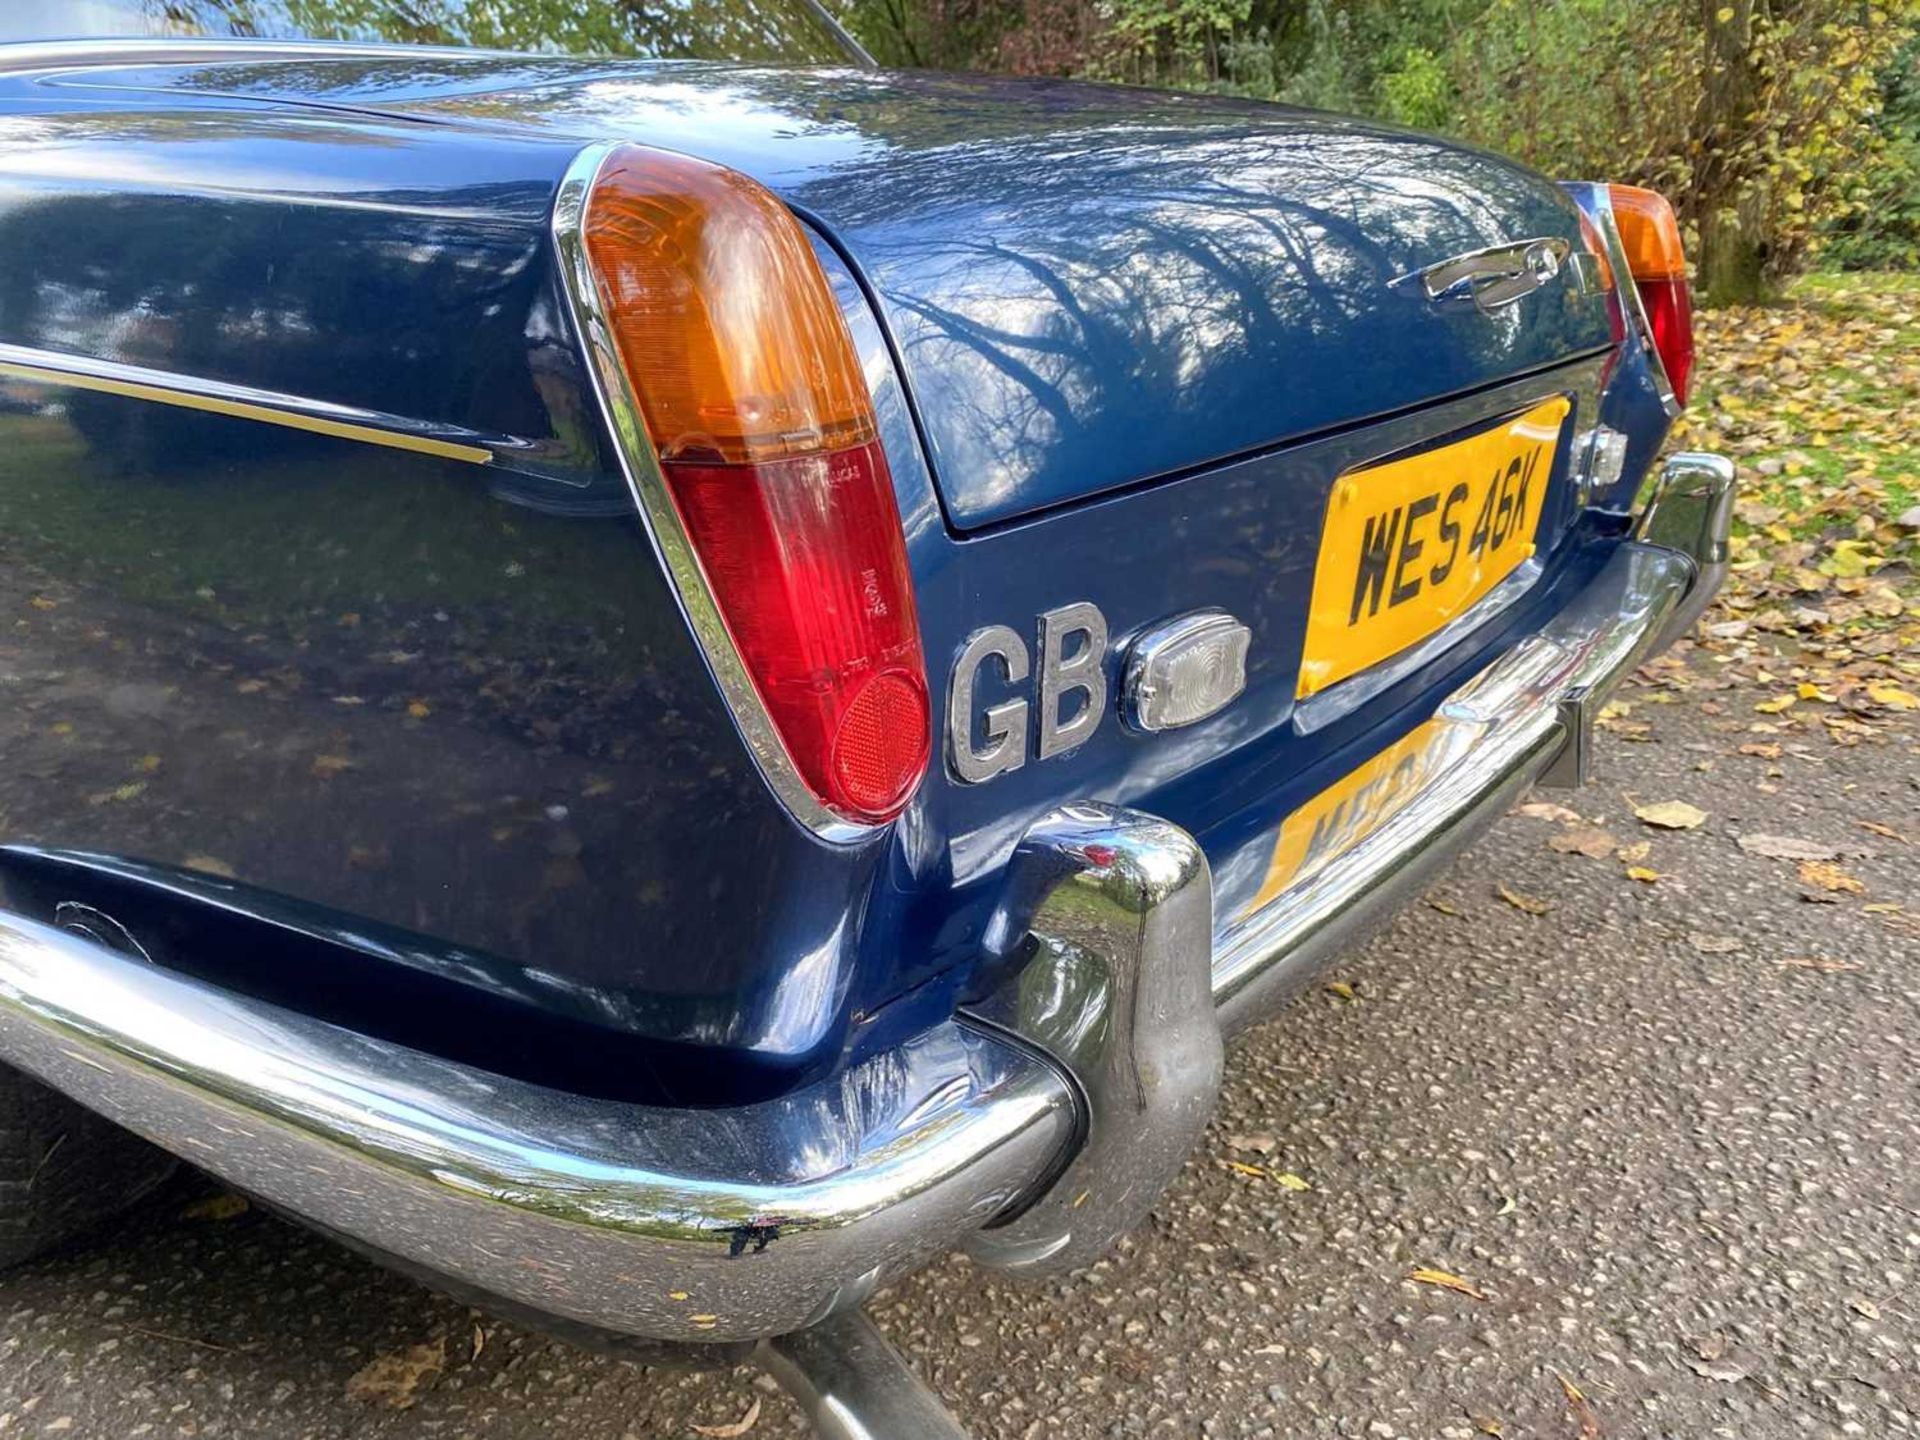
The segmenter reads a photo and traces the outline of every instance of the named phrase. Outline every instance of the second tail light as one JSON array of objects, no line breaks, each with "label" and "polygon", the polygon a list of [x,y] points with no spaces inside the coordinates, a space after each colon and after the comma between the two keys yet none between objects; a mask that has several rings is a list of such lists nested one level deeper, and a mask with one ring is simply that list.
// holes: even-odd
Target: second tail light
[{"label": "second tail light", "polygon": [[1664,367],[1676,400],[1683,406],[1687,403],[1693,357],[1692,302],[1678,222],[1669,202],[1655,191],[1616,183],[1607,187],[1614,218],[1654,347]]}]

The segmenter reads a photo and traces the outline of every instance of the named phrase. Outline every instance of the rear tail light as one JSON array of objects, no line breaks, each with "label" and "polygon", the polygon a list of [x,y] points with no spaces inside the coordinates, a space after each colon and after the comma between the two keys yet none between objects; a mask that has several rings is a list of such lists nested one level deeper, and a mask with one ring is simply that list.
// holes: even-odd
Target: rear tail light
[{"label": "rear tail light", "polygon": [[1652,190],[1616,184],[1607,187],[1613,215],[1652,340],[1678,404],[1686,405],[1693,357],[1692,306],[1681,237],[1675,214],[1666,199]]},{"label": "rear tail light", "polygon": [[841,817],[874,824],[899,814],[924,774],[931,746],[928,690],[902,527],[866,384],[837,304],[800,224],[774,196],[742,174],[689,157],[624,145],[605,158],[587,200],[582,238],[611,334],[675,507],[726,629],[796,771],[815,799]]}]

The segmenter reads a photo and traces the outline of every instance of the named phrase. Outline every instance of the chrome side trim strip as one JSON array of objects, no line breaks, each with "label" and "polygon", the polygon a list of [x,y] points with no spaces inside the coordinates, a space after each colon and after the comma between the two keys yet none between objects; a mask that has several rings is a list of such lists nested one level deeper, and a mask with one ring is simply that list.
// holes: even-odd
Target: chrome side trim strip
[{"label": "chrome side trim strip", "polygon": [[204,378],[9,344],[0,344],[0,376],[145,400],[475,464],[491,464],[497,451],[524,449],[524,444],[451,426],[430,426],[399,416]]},{"label": "chrome side trim strip", "polygon": [[598,1329],[678,1341],[738,1341],[795,1330],[862,1302],[877,1286],[949,1249],[1052,1172],[1079,1129],[1074,1097],[1056,1069],[1019,1045],[954,1022],[805,1090],[757,1105],[715,1110],[664,1110],[556,1092],[410,1050],[206,985],[19,916],[0,913],[0,1056],[125,1127],[304,1218],[462,1286]]},{"label": "chrome side trim strip", "polygon": [[876,827],[851,822],[827,809],[806,786],[786,750],[723,619],[672,497],[613,338],[584,242],[585,207],[595,178],[617,143],[604,141],[583,149],[571,163],[559,187],[551,223],[563,289],[588,358],[595,391],[654,552],[673,583],[683,613],[758,768],[786,808],[815,834],[832,843],[852,843],[871,835]]}]

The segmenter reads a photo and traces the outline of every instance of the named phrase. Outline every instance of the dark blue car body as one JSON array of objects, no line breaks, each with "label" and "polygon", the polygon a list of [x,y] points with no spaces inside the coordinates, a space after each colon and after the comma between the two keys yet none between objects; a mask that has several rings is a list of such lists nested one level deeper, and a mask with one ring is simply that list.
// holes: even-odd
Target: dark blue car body
[{"label": "dark blue car body", "polygon": [[[764,1138],[908,1127],[938,1059],[996,1095],[1012,1062],[983,1059],[1011,973],[1005,915],[1030,851],[1104,867],[1137,841],[1058,840],[1062,805],[1162,821],[1211,888],[1199,953],[1240,950],[1278,827],[1291,812],[1430,720],[1472,716],[1475,677],[1549,675],[1525,755],[1444,815],[1462,835],[1579,737],[1589,700],[1711,583],[1712,520],[1684,547],[1634,508],[1673,411],[1658,363],[1612,285],[1556,283],[1510,309],[1438,302],[1409,279],[1436,262],[1529,238],[1588,255],[1595,229],[1568,191],[1498,156],[1391,127],[1250,103],[1066,83],[678,62],[158,44],[23,59],[0,71],[0,512],[10,713],[0,791],[3,907],[75,966],[106,965],[45,940],[51,926],[152,965],[126,984],[187,986],[204,1024],[270,1029],[291,1054],[340,1039],[339,1073],[378,1077],[380,1056],[407,1055],[408,1097],[492,1094],[517,1118],[501,1173],[601,1174],[577,1152],[539,1162],[531,1139],[671,1114],[648,1137],[711,1109],[715,1156],[751,1193],[695,1220],[707,1173],[628,1231],[717,1239],[716,1266],[771,1264],[798,1231],[866,1218],[806,1220]],[[1110,697],[1132,638],[1189,611],[1225,611],[1251,632],[1243,693],[1196,725],[1150,733],[1106,714],[1082,745],[969,786],[943,750],[897,821],[825,834],[785,805],[749,746],[628,483],[554,236],[561,191],[587,148],[621,140],[702,156],[766,185],[805,226],[867,377],[904,528],[937,730],[967,637],[1083,601],[1106,617]],[[1569,401],[1523,583],[1471,625],[1303,700],[1297,683],[1323,520],[1337,478],[1477,431],[1556,396]],[[534,1295],[546,1313],[669,1338],[752,1338],[843,1308],[898,1268],[890,1258],[824,1300],[680,1324]],[[505,1288],[359,1218],[315,1220],[490,1294]],[[1048,1103],[1099,1141],[1100,1087],[1079,1071]],[[247,1086],[124,1042],[156,1074],[232,1098]],[[6,1056],[170,1144],[9,1035]],[[906,1118],[854,1122],[834,1107],[872,1082]],[[48,1022],[1,942],[0,997]],[[62,1000],[61,1034],[105,1035]],[[1613,464],[1594,470],[1594,435],[1615,437]],[[988,672],[980,704],[1014,692]]]}]

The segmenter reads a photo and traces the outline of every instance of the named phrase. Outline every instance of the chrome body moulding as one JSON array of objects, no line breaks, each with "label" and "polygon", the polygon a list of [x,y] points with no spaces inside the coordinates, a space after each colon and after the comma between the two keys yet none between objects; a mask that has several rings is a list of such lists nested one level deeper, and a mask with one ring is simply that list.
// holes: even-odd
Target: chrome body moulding
[{"label": "chrome body moulding", "polygon": [[0,1056],[58,1090],[246,1191],[455,1286],[599,1330],[678,1341],[741,1341],[796,1330],[862,1302],[875,1287],[952,1247],[958,1238],[1017,1202],[1078,1135],[1077,1100],[1055,1066],[1021,1045],[956,1022],[794,1095],[735,1109],[665,1110],[565,1094],[456,1064],[208,986],[37,922],[0,914]]},{"label": "chrome body moulding", "polygon": [[1154,817],[1109,806],[1083,803],[1062,807],[1032,827],[1013,856],[1003,898],[985,931],[990,971],[1011,975],[974,1013],[998,1027],[1020,1035],[1067,1066],[1082,1093],[1087,1113],[1087,1138],[1044,1197],[1008,1222],[977,1232],[965,1244],[976,1260],[1026,1274],[1070,1269],[1090,1263],[1141,1220],[1176,1174],[1213,1113],[1225,1057],[1210,998],[1212,887],[1206,857],[1187,832]]},{"label": "chrome body moulding", "polygon": [[[882,1283],[959,1244],[987,1263],[1030,1274],[1086,1262],[1152,1205],[1206,1123],[1220,1079],[1221,1037],[1269,1014],[1291,986],[1409,893],[1533,782],[1571,777],[1600,697],[1703,608],[1725,568],[1734,472],[1718,457],[1682,454],[1669,461],[1633,533],[1554,620],[1449,697],[1433,717],[1449,755],[1432,780],[1347,852],[1250,913],[1224,915],[1207,859],[1187,833],[1159,818],[1102,805],[1068,805],[1036,823],[1012,860],[984,945],[989,986],[970,1009],[901,1046],[782,1099],[716,1111],[652,1108],[552,1091],[371,1038],[182,976],[78,934],[0,913],[0,1057],[252,1194],[460,1288],[599,1330],[671,1341],[736,1342],[797,1331],[857,1308]],[[844,1344],[775,1346],[770,1359],[824,1416],[896,1395],[901,1369],[872,1345],[848,1368],[866,1332],[842,1327]]]},{"label": "chrome body moulding", "polygon": [[1566,240],[1556,237],[1540,237],[1508,243],[1451,257],[1389,282],[1398,285],[1418,278],[1427,299],[1436,301],[1459,296],[1470,298],[1479,310],[1489,313],[1517,302],[1559,277],[1573,248]]}]

